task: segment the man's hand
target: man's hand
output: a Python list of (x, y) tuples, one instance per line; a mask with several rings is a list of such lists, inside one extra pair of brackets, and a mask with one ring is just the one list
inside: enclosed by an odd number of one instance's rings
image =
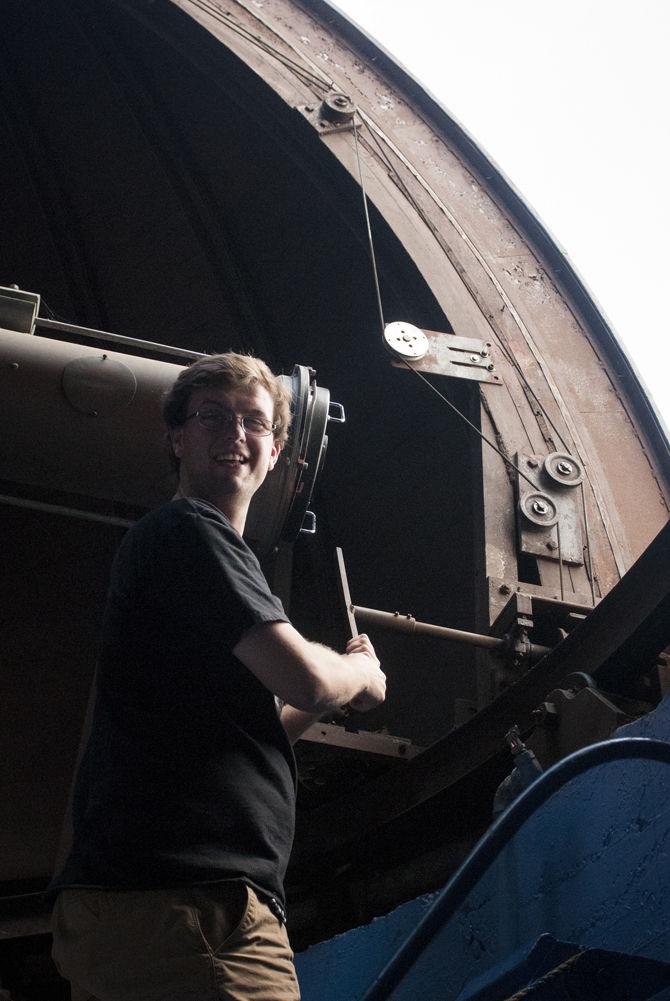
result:
[(384, 701), (386, 692), (386, 676), (382, 671), (372, 643), (366, 634), (360, 634), (348, 641), (346, 648), (346, 655), (366, 658), (361, 664), (367, 674), (365, 686), (362, 691), (352, 698), (348, 704), (353, 711), (362, 712), (369, 711)]

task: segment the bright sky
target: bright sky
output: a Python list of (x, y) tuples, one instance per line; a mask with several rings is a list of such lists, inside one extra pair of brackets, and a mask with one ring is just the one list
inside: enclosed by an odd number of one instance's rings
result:
[(394, 56), (469, 132), (508, 177), (566, 253), (624, 345), (666, 425), (670, 428), (670, 323), (668, 319), (668, 240), (670, 236), (669, 154), (670, 150), (670, 0), (516, 0), (512, 5), (493, 0), (335, 0), (335, 4)]

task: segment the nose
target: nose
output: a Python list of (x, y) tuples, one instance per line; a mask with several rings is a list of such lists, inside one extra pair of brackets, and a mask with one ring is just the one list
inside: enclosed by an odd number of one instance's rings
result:
[(231, 412), (224, 414), (224, 421), (222, 431), (225, 435), (231, 437), (235, 440), (246, 439), (246, 431), (243, 422), (243, 417)]

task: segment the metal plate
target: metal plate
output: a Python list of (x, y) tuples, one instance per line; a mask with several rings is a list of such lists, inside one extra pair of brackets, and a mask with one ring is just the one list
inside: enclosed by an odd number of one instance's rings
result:
[[(545, 455), (519, 453), (516, 457), (516, 464), (537, 486), (534, 492), (526, 480), (517, 474), (517, 491), (519, 498), (517, 509), (518, 544), (521, 552), (547, 559), (558, 561), (559, 556), (557, 527), (560, 532), (560, 552), (563, 563), (582, 565), (584, 560), (581, 505), (579, 491), (571, 490), (557, 484), (547, 473), (544, 465)], [(549, 510), (545, 513), (534, 509), (535, 504), (546, 505)]]
[(62, 375), (62, 389), (69, 403), (78, 411), (92, 417), (107, 415), (130, 405), (135, 397), (137, 390), (137, 381), (134, 374), (126, 364), (104, 353), (95, 357), (88, 356), (76, 359), (65, 366)]
[(328, 135), (340, 132), (350, 132), (355, 128), (359, 130), (362, 124), (354, 119), (338, 121), (329, 120), (324, 114), (324, 110), (321, 104), (316, 100), (314, 104), (297, 106), (296, 110), (305, 117), (310, 124), (322, 135)]
[(502, 385), (502, 378), (496, 371), (495, 359), (490, 342), (444, 332), (421, 329), (428, 342), (428, 352), (419, 359), (394, 360), (391, 364), (397, 367), (412, 367), (424, 373), (432, 373), (457, 378)]

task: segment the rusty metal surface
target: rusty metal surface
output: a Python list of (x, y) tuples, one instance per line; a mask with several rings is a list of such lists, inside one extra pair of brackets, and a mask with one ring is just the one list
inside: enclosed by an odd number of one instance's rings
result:
[[(369, 116), (392, 164), (418, 206), (422, 207), (424, 232), (412, 220), (412, 210), (398, 203), (398, 189), (369, 139), (364, 158), (371, 196), (393, 226), (448, 313), (457, 334), (495, 339), (504, 350), (511, 352), (557, 429), (555, 447), (567, 446), (587, 462), (594, 506), (594, 530), (599, 546), (599, 569), (602, 588), (607, 591), (662, 524), (667, 514), (667, 471), (661, 474), (666, 482), (660, 485), (643, 452), (644, 428), (634, 426), (633, 414), (613, 387), (611, 374), (604, 371), (590, 332), (530, 247), (499, 209), (495, 195), (463, 164), (461, 151), (454, 155), (442, 136), (420, 119), (398, 89), (366, 65), (365, 72), (351, 73), (352, 50), (307, 15), (301, 17), (279, 0), (264, 4), (262, 20), (245, 7), (249, 25), (268, 40), (280, 40), (345, 93)], [(350, 137), (344, 133), (327, 139), (333, 153), (355, 175)], [(598, 409), (620, 428), (617, 454), (603, 446)], [(644, 482), (643, 494), (650, 500), (641, 520), (622, 480)], [(180, 5), (213, 31), (213, 21), (187, 0)], [(523, 418), (529, 428), (537, 423), (532, 407), (526, 404)], [(295, 80), (292, 97), (284, 74), (280, 83), (286, 100), (296, 100)], [(513, 451), (527, 444), (517, 437), (508, 444)], [(503, 404), (492, 397), (487, 401), (493, 412)], [(620, 467), (625, 476), (612, 475), (612, 468)], [(275, 72), (267, 70), (264, 77), (269, 83)]]
[[(448, 735), (410, 763), (404, 781), (400, 785), (394, 776), (382, 776), (345, 799), (312, 812), (299, 833), (296, 851), (296, 861), (318, 858), (344, 844), (368, 836), (447, 788), (496, 755), (505, 732), (516, 722), (523, 733), (532, 726), (532, 712), (561, 680), (576, 669), (591, 674), (606, 683), (626, 657), (628, 670), (634, 671), (635, 660), (642, 665), (670, 643), (670, 527), (669, 523), (621, 582), (557, 648), (513, 686), (466, 724)], [(353, 810), (357, 818), (355, 827), (349, 822)]]

